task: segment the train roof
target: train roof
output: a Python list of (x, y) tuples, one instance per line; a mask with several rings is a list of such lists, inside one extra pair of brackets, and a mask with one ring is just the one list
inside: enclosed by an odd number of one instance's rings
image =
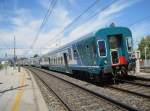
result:
[(42, 56), (45, 56), (58, 51), (65, 48), (78, 42), (92, 37), (95, 35), (96, 31), (94, 32), (92, 32), (85, 35), (73, 41), (71, 41), (71, 42), (64, 45), (52, 51), (51, 51), (48, 53)]
[(72, 45), (83, 40), (85, 40), (94, 36), (95, 36), (95, 34), (101, 31), (108, 30), (106, 29), (118, 28), (125, 29), (130, 31), (128, 28), (124, 27), (108, 27), (106, 28), (102, 28), (92, 32), (80, 37), (81, 38), (79, 38), (75, 40), (60, 47), (52, 51), (48, 52), (49, 53), (42, 55), (45, 56), (51, 54), (55, 52), (59, 52), (58, 51), (68, 47), (71, 45)]

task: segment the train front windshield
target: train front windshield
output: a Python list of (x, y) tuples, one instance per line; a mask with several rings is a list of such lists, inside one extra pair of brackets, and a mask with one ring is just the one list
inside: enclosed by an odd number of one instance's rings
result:
[(116, 36), (112, 36), (108, 38), (109, 44), (110, 49), (114, 49), (118, 48), (118, 38)]

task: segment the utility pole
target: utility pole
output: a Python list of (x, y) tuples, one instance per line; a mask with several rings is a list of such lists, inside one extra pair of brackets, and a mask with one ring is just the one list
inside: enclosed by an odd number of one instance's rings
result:
[(16, 51), (15, 48), (16, 50), (15, 45), (15, 35), (14, 38), (14, 70), (16, 66)]

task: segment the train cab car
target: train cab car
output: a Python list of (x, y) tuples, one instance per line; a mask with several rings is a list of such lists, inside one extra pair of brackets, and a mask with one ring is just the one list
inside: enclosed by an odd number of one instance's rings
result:
[(48, 68), (50, 64), (50, 58), (45, 55), (41, 57), (40, 58), (40, 62), (41, 68), (48, 69)]
[(40, 57), (32, 57), (34, 58), (30, 58), (30, 62), (31, 66), (35, 67), (39, 67), (40, 68), (41, 67), (40, 62)]
[(131, 58), (133, 50), (133, 46), (132, 37), (131, 31), (127, 28), (119, 27), (113, 27), (109, 28), (103, 29), (98, 32), (97, 31), (96, 42), (97, 40), (98, 53), (99, 57), (98, 64), (103, 66), (103, 68), (102, 70), (104, 74), (107, 73), (105, 74), (111, 73), (116, 76), (117, 75), (127, 75), (130, 64), (132, 64), (131, 62)]
[(100, 29), (95, 32), (93, 32), (84, 36), (77, 40), (70, 43), (51, 52), (47, 54), (48, 59), (46, 64), (48, 65), (50, 70), (53, 70), (67, 73), (72, 74), (76, 74), (83, 75), (83, 77), (86, 77), (87, 75), (91, 78), (102, 78), (106, 76), (127, 75), (129, 67), (132, 64), (131, 59), (133, 47), (132, 36), (131, 32), (128, 28), (122, 27), (113, 27), (115, 26), (111, 27)]

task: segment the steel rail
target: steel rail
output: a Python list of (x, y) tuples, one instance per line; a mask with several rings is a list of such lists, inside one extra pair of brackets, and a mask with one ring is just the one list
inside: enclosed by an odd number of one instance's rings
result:
[(150, 78), (146, 78), (137, 76), (129, 75), (128, 78), (140, 80), (145, 81), (149, 81), (150, 83)]
[(124, 103), (111, 98), (111, 97), (106, 96), (102, 94), (95, 92), (89, 89), (76, 84), (66, 80), (62, 78), (60, 78), (55, 75), (54, 75), (47, 71), (43, 69), (35, 68), (34, 66), (34, 69), (38, 70), (45, 73), (50, 75), (56, 78), (66, 82), (67, 83), (72, 84), (72, 85), (77, 87), (90, 93), (98, 97), (108, 101), (109, 102), (114, 104), (115, 105), (120, 107), (121, 108), (131, 111), (140, 111), (138, 109)]
[(38, 78), (39, 80), (40, 78), (40, 81), (44, 84), (46, 88), (54, 94), (60, 101), (67, 109), (68, 111), (72, 111), (72, 109), (65, 103), (63, 99), (59, 97), (53, 89), (49, 87), (43, 79), (41, 79), (41, 77), (35, 72), (31, 69), (29, 69), (31, 72), (35, 74)]
[(120, 91), (129, 93), (139, 96), (149, 99), (150, 99), (150, 96), (149, 95), (141, 94), (143, 93), (138, 93), (133, 91), (129, 91), (129, 90), (116, 87), (112, 86), (106, 86), (112, 89), (119, 90)]
[(126, 80), (118, 79), (117, 80), (119, 81), (131, 84), (134, 84), (140, 86), (150, 87), (150, 85), (149, 84), (145, 84), (136, 82)]

